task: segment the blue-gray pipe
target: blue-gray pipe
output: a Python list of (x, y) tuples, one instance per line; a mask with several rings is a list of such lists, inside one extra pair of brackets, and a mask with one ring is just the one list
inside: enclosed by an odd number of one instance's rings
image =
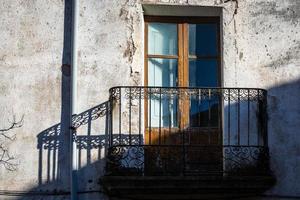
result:
[[(72, 0), (72, 18), (71, 47), (71, 106), (70, 112), (71, 116), (70, 127), (72, 127), (73, 126), (72, 121), (72, 116), (76, 115), (77, 113), (77, 40), (78, 18), (79, 7), (78, 0)], [(69, 148), (70, 154), (70, 184), (71, 196), (71, 200), (76, 200), (78, 199), (77, 194), (78, 189), (77, 182), (77, 162), (76, 145), (75, 141), (76, 133), (73, 129), (71, 129), (70, 134), (70, 150)]]

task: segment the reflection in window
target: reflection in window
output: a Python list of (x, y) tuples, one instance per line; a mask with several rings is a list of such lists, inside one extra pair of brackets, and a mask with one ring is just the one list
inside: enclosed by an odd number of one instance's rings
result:
[[(154, 93), (149, 96), (148, 105), (148, 112), (151, 118), (151, 125), (148, 121), (148, 126), (155, 127), (159, 127), (159, 125), (162, 127), (173, 127), (177, 126), (177, 116), (178, 98), (170, 98), (166, 95), (157, 93)], [(177, 67), (177, 59), (168, 59), (154, 58), (150, 58), (148, 62), (148, 86), (167, 87), (175, 87), (176, 85), (178, 68)]]
[(159, 23), (149, 23), (148, 30), (148, 54), (157, 55), (177, 55), (178, 50), (177, 49), (177, 25), (175, 24)]

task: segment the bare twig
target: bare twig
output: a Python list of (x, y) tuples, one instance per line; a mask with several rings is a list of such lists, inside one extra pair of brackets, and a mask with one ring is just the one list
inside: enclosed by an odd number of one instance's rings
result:
[(9, 154), (9, 151), (1, 145), (0, 146), (0, 165), (3, 165), (7, 170), (12, 171), (16, 170), (18, 164), (14, 162), (14, 160), (15, 158)]
[(12, 141), (16, 139), (15, 133), (14, 135), (10, 135), (8, 132), (13, 129), (18, 128), (19, 128), (23, 125), (24, 115), (23, 115), (19, 121), (16, 120), (16, 116), (14, 114), (13, 117), (12, 121), (8, 120), (10, 124), (10, 126), (6, 128), (0, 129), (0, 165), (3, 165), (7, 170), (12, 171), (16, 170), (18, 165), (15, 161), (15, 157), (11, 155), (10, 154), (8, 148), (6, 148), (4, 141), (6, 139)]
[(16, 121), (16, 117), (17, 116), (13, 115), (13, 121), (8, 120), (10, 123), (11, 124), (8, 128), (0, 129), (0, 132), (6, 132), (12, 129), (21, 127), (23, 124), (24, 115), (22, 115), (21, 119), (18, 121)]

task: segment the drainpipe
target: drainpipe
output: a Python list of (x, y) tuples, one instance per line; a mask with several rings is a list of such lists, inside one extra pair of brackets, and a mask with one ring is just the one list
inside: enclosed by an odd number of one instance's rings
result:
[[(76, 115), (77, 113), (77, 39), (78, 19), (78, 15), (79, 9), (78, 0), (72, 0), (72, 16), (71, 49), (71, 106), (70, 110), (71, 118), (70, 127), (73, 127), (72, 120), (72, 116)], [(71, 196), (71, 200), (76, 200), (78, 199), (77, 192), (77, 164), (76, 143), (74, 139), (76, 138), (76, 132), (77, 131), (72, 128), (70, 130), (70, 150), (69, 148), (70, 154), (70, 184)]]

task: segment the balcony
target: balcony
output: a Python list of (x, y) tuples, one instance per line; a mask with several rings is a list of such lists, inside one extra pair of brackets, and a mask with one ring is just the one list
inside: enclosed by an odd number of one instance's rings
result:
[(186, 197), (190, 199), (199, 199), (199, 195), (206, 198), (217, 198), (221, 197), (246, 196), (261, 193), (270, 187), (274, 182), (269, 166), (269, 161), (267, 127), (267, 93), (264, 89), (250, 88), (221, 88), (143, 87), (115, 87), (110, 89), (109, 108), (107, 119), (109, 143), (107, 154), (106, 175), (102, 180), (104, 187), (108, 193), (129, 198), (143, 199), (168, 198), (173, 199)]

